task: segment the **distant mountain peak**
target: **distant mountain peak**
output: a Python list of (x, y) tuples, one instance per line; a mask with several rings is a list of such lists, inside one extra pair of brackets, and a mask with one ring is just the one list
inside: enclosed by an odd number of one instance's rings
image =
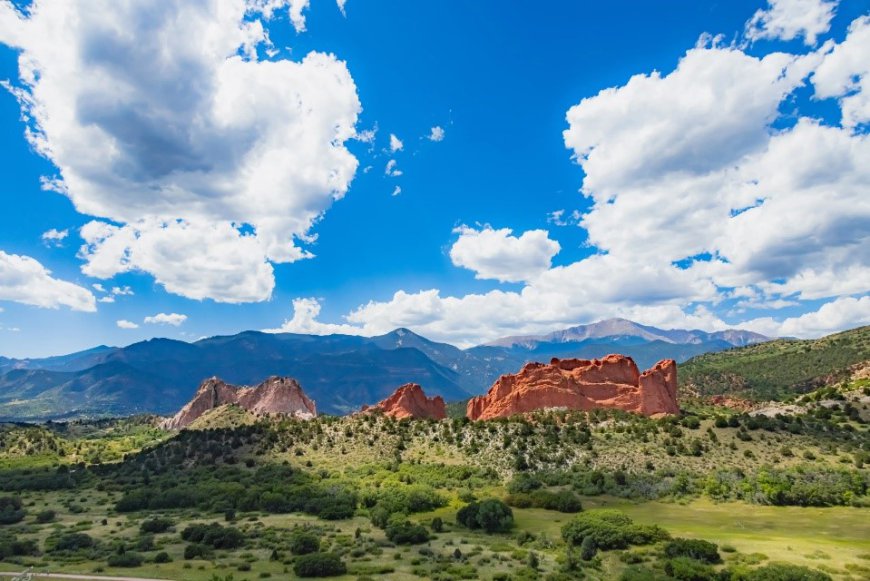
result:
[(577, 325), (546, 334), (506, 337), (486, 344), (485, 346), (502, 347), (515, 347), (531, 349), (542, 343), (577, 343), (596, 339), (635, 338), (648, 342), (657, 341), (674, 344), (695, 344), (718, 340), (735, 346), (739, 346), (769, 340), (764, 336), (753, 332), (736, 329), (714, 332), (707, 332), (698, 330), (662, 329), (645, 325), (623, 318), (616, 317), (602, 320), (594, 323)]

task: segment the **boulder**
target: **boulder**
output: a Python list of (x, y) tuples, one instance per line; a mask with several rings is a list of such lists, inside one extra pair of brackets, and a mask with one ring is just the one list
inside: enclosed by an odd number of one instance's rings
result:
[(619, 409), (650, 416), (680, 413), (677, 398), (677, 368), (674, 360), (663, 360), (641, 374), (631, 357), (613, 354), (600, 359), (552, 359), (549, 364), (539, 363), (527, 363), (518, 373), (501, 376), (484, 396), (472, 397), (467, 406), (467, 417), (473, 420), (486, 420), (547, 409), (591, 410), (597, 408)]

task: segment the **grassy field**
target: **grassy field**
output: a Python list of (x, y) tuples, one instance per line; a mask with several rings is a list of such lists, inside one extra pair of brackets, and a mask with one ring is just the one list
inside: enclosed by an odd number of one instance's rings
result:
[[(336, 554), (348, 571), (340, 579), (501, 579), (561, 581), (565, 579), (686, 579), (672, 571), (667, 539), (634, 540), (621, 548), (603, 547), (587, 559), (562, 534), (563, 527), (580, 517), (565, 507), (533, 508), (529, 503), (564, 495), (582, 502), (584, 516), (615, 508), (630, 519), (627, 527), (655, 525), (671, 536), (715, 542), (723, 562), (710, 565), (698, 562), (692, 579), (741, 579), (773, 562), (785, 562), (810, 568), (839, 581), (870, 579), (870, 515), (867, 413), (860, 382), (814, 394), (791, 417), (757, 418), (722, 409), (657, 420), (613, 412), (579, 413), (552, 412), (507, 421), (472, 423), (461, 420), (399, 422), (376, 416), (321, 418), (313, 422), (262, 420), (230, 408), (206, 417), (193, 430), (172, 434), (155, 429), (153, 419), (46, 426), (5, 426), (0, 436), (0, 520), (11, 514), (3, 499), (20, 499), (23, 517), (0, 525), (0, 572), (29, 567), (57, 572), (200, 581), (291, 579), (301, 557), (291, 547), (300, 530), (317, 536), (321, 552)], [(512, 504), (513, 526), (506, 532), (487, 533), (464, 525), (457, 513), (473, 501), (500, 499)], [(242, 535), (241, 545), (209, 549), (207, 558), (185, 556), (195, 542), (184, 537), (185, 528), (209, 522)], [(395, 541), (389, 530), (405, 521), (425, 534), (419, 541)], [(326, 520), (318, 510), (343, 498), (353, 499), (349, 511)], [(52, 550), (59, 541), (86, 534), (93, 546), (65, 551)], [(163, 516), (173, 521), (169, 530), (152, 534), (140, 530), (144, 521)], [(141, 555), (141, 563), (133, 567), (110, 567), (113, 555)], [(28, 554), (8, 553), (21, 541), (33, 543)], [(770, 506), (797, 502), (820, 506)], [(132, 506), (129, 500), (142, 497), (146, 503)]]

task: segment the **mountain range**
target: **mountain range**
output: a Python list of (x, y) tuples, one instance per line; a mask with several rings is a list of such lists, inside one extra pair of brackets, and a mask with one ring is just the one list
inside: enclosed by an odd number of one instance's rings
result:
[(232, 384), (253, 385), (272, 375), (295, 377), (323, 413), (344, 414), (387, 397), (398, 385), (414, 382), (423, 385), (429, 394), (441, 396), (449, 402), (483, 393), (499, 375), (516, 371), (527, 361), (547, 361), (553, 357), (593, 358), (616, 352), (632, 356), (640, 367), (648, 367), (664, 357), (682, 362), (696, 355), (765, 341), (769, 338), (747, 331), (733, 330), (711, 333), (693, 330), (665, 330), (642, 325), (623, 319), (612, 319), (537, 336), (511, 337), (463, 350), (449, 344), (435, 342), (402, 328), (380, 336), (277, 334), (249, 331), (230, 336), (216, 336), (191, 343), (167, 339), (153, 339), (122, 347), (101, 346), (68, 355), (37, 359), (13, 359), (0, 357), (0, 420), (51, 419), (143, 413), (172, 414), (188, 401), (204, 378), (217, 376)]

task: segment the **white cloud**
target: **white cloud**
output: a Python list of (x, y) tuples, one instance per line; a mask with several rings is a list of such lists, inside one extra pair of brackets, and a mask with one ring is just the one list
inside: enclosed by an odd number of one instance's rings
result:
[(169, 292), (197, 300), (210, 298), (220, 302), (235, 303), (261, 301), (269, 298), (274, 287), (273, 267), (263, 255), (256, 236), (243, 234), (229, 223), (208, 223), (174, 222), (164, 223), (142, 222), (134, 226), (118, 227), (94, 220), (82, 227), (81, 234), (86, 243), (79, 254), (88, 261), (82, 269), (85, 274), (99, 278), (109, 278), (117, 274), (133, 270), (148, 271)]
[(155, 315), (145, 317), (144, 323), (149, 324), (161, 324), (175, 326), (179, 326), (186, 321), (188, 317), (184, 314), (172, 313), (169, 314), (165, 313), (159, 313)]
[(567, 214), (565, 209), (560, 209), (547, 214), (547, 222), (559, 226), (563, 226), (576, 225), (581, 221), (582, 215), (579, 210), (573, 210)]
[(265, 329), (264, 332), (275, 333), (294, 333), (320, 335), (341, 334), (359, 335), (363, 333), (361, 329), (352, 325), (319, 323), (316, 319), (321, 310), (321, 305), (319, 300), (315, 298), (297, 298), (292, 301), (293, 309), (293, 318), (284, 321), (281, 327), (273, 329)]
[(124, 329), (135, 329), (139, 328), (139, 325), (133, 322), (126, 320), (121, 319), (116, 322), (117, 327)]
[(113, 296), (104, 296), (100, 298), (99, 297), (98, 302), (103, 303), (112, 304), (110, 303), (115, 303), (115, 297)]
[(390, 194), (394, 197), (399, 195), (402, 193), (402, 189), (401, 187), (397, 185), (393, 190), (392, 194)]
[[(311, 227), (326, 210), (346, 193), (359, 163), (343, 144), (355, 136), (355, 125), (361, 108), (355, 85), (345, 64), (332, 55), (312, 52), (300, 60), (257, 60), (256, 47), (269, 44), (266, 26), (273, 11), (288, 6), (297, 27), (307, 2), (272, 0), (205, 0), (195, 3), (173, 0), (158, 3), (79, 0), (59, 3), (37, 0), (25, 17), (5, 3), (0, 4), (0, 41), (19, 49), (19, 85), (12, 87), (29, 122), (27, 136), (34, 148), (57, 166), (60, 175), (46, 180), (45, 185), (68, 196), (79, 212), (118, 224), (85, 227), (90, 234), (101, 228), (104, 235), (86, 240), (84, 273), (104, 278), (130, 269), (152, 273), (169, 291), (186, 296), (232, 302), (258, 301), (269, 298), (274, 284), (271, 263), (290, 262), (311, 256), (296, 244), (308, 240)], [(182, 244), (216, 240), (232, 257), (224, 264), (203, 244), (203, 260), (186, 256)], [(181, 258), (185, 272), (157, 260)], [(155, 258), (155, 240), (163, 253)]]
[(787, 41), (800, 37), (804, 37), (804, 42), (808, 45), (815, 45), (818, 37), (828, 31), (839, 0), (769, 0), (768, 7), (757, 11), (747, 23), (745, 33), (746, 37), (751, 40), (764, 39), (779, 39)]
[[(735, 48), (701, 47), (689, 50), (671, 74), (635, 75), (623, 86), (604, 90), (570, 109), (564, 139), (584, 171), (583, 192), (593, 203), (579, 224), (587, 230), (593, 255), (573, 263), (550, 268), (550, 255), (542, 253), (536, 272), (518, 292), (494, 291), (447, 297), (438, 289), (399, 290), (385, 300), (370, 301), (349, 313), (345, 320), (365, 334), (378, 334), (403, 325), (432, 338), (468, 345), (511, 334), (535, 333), (615, 316), (661, 327), (715, 330), (744, 325), (769, 335), (814, 336), (865, 323), (868, 298), (852, 298), (870, 291), (870, 137), (849, 125), (862, 116), (864, 95), (864, 61), (854, 56), (862, 53), (866, 19), (857, 20), (843, 43), (803, 55), (776, 53), (758, 59)], [(843, 126), (827, 125), (803, 116), (784, 128), (774, 128), (782, 103), (809, 79), (823, 87), (817, 96), (837, 96), (844, 111)], [(782, 320), (764, 316), (742, 324), (727, 324), (717, 313), (724, 300), (741, 303), (736, 309), (807, 308), (806, 300), (830, 300), (816, 312)], [(518, 279), (516, 272), (477, 264), (478, 255), (466, 249), (453, 262), (494, 278)], [(492, 230), (493, 248), (502, 249), (511, 233)], [(548, 216), (553, 223), (567, 222), (564, 210)], [(817, 69), (823, 72), (818, 80), (810, 75)], [(469, 242), (481, 234), (471, 231)]]
[(549, 238), (547, 230), (529, 230), (518, 237), (512, 235), (512, 230), (505, 228), (496, 230), (487, 225), (479, 230), (462, 225), (454, 231), (460, 236), (450, 249), (450, 256), (454, 265), (466, 268), (475, 272), (478, 279), (493, 279), (502, 282), (516, 282), (532, 280), (548, 269), (552, 259), (560, 250), (559, 243)]
[(58, 247), (62, 246), (63, 240), (67, 238), (69, 234), (68, 229), (61, 230), (51, 229), (42, 234), (41, 238), (44, 244), (48, 246), (54, 246)]
[(359, 131), (357, 134), (356, 139), (361, 142), (370, 144), (374, 142), (377, 132), (377, 126), (373, 127), (375, 128)]
[(397, 169), (397, 163), (395, 159), (390, 159), (387, 163), (385, 167), (385, 174), (392, 177), (400, 177), (403, 173), (402, 171)]
[(435, 126), (431, 128), (428, 138), (430, 141), (437, 142), (443, 141), (445, 136), (445, 132), (443, 128), (439, 126)]
[(816, 311), (778, 321), (769, 317), (754, 319), (743, 324), (744, 327), (770, 336), (813, 338), (843, 330), (870, 324), (870, 296), (864, 296), (859, 298), (851, 297), (842, 297), (824, 304)]
[(860, 124), (870, 122), (870, 56), (870, 16), (866, 16), (851, 22), (847, 39), (833, 48), (815, 71), (812, 80), (817, 98), (838, 98), (842, 114), (844, 127), (853, 129)]
[(133, 290), (129, 286), (125, 286), (121, 287), (116, 286), (111, 289), (112, 295), (119, 296), (131, 296), (135, 294)]
[(100, 293), (104, 293), (107, 292), (103, 285), (99, 283), (94, 283), (91, 285), (93, 289)]
[(402, 141), (394, 134), (390, 134), (390, 138), (389, 147), (391, 152), (401, 151), (404, 146)]
[(96, 312), (96, 299), (90, 291), (78, 285), (52, 277), (51, 272), (36, 260), (27, 256), (8, 254), (0, 249), (0, 299), (46, 308), (56, 308), (64, 306), (77, 311)]
[(343, 16), (346, 16), (346, 12), (345, 8), (347, 0), (336, 0), (337, 4), (338, 7)]

